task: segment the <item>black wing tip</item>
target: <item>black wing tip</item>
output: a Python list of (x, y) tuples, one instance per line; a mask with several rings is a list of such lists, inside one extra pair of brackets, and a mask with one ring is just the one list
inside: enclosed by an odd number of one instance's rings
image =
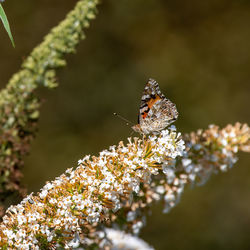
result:
[(149, 78), (149, 80), (148, 80), (146, 85), (149, 85), (147, 84), (157, 87), (159, 86), (158, 82), (154, 79), (153, 78)]
[(158, 82), (152, 78), (149, 78), (148, 83), (147, 81), (146, 88), (148, 86), (152, 86), (156, 91), (158, 94), (162, 94), (161, 93)]
[(155, 79), (151, 78), (149, 78), (148, 82), (155, 83), (157, 83)]

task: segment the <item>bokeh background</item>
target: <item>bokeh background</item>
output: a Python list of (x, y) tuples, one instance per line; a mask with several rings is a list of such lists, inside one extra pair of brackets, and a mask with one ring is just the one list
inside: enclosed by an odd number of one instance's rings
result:
[[(47, 180), (51, 180), (65, 171), (67, 167), (77, 166), (77, 160), (88, 154), (96, 154), (101, 150), (127, 138), (131, 133), (131, 129), (122, 121), (113, 116), (113, 112), (117, 112), (136, 124), (139, 104), (144, 85), (149, 77), (157, 79), (164, 94), (177, 104), (180, 115), (176, 125), (180, 132), (188, 132), (201, 128), (206, 128), (211, 123), (223, 126), (237, 121), (250, 123), (250, 2), (246, 0), (211, 0), (207, 1), (193, 0), (186, 1), (158, 0), (105, 0), (99, 7), (99, 14), (86, 33), (87, 37), (78, 47), (76, 54), (67, 57), (68, 66), (58, 72), (59, 87), (52, 91), (41, 89), (38, 93), (43, 101), (38, 135), (32, 145), (31, 153), (25, 160), (24, 177), (23, 182), (28, 188), (29, 192), (39, 190)], [(250, 184), (249, 155), (241, 153), (235, 167), (227, 173), (212, 176), (205, 186), (186, 189), (180, 204), (168, 214), (162, 214), (162, 206), (158, 204), (152, 207), (152, 215), (148, 216), (147, 225), (142, 231), (142, 237), (157, 249), (250, 249)], [(12, 74), (16, 72), (23, 60), (48, 32), (54, 26), (72, 9), (77, 1), (47, 0), (6, 0), (4, 7), (10, 22), (17, 49), (12, 48), (6, 33), (0, 24), (0, 87), (3, 88)]]

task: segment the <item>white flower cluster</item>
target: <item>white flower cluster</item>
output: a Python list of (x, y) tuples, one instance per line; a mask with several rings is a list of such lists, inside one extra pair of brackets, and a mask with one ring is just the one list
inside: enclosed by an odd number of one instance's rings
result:
[(107, 235), (107, 237), (112, 243), (112, 249), (121, 250), (134, 250), (138, 249), (143, 250), (153, 250), (154, 248), (148, 245), (146, 242), (139, 238), (130, 234), (125, 234), (124, 232), (117, 230), (106, 228), (105, 231)]
[[(205, 131), (199, 130), (196, 135), (196, 137), (191, 138), (187, 142), (187, 151), (184, 155), (182, 161), (182, 165), (184, 170), (188, 177), (189, 182), (193, 183), (195, 182), (200, 185), (204, 184), (208, 179), (212, 173), (217, 173), (220, 171), (224, 172), (231, 168), (237, 162), (237, 158), (236, 154), (239, 150), (239, 146), (242, 146), (242, 135), (249, 138), (249, 130), (244, 126), (242, 127), (238, 124), (234, 125), (236, 126), (228, 125), (225, 129), (219, 130), (218, 126), (212, 125)], [(246, 142), (244, 139), (244, 143)]]
[[(164, 208), (163, 212), (168, 213), (171, 209), (177, 205), (180, 200), (181, 196), (184, 191), (184, 187), (188, 182), (188, 176), (184, 173), (180, 173), (178, 169), (174, 167), (168, 166), (163, 167), (163, 172), (164, 176), (160, 175), (156, 180), (153, 180), (149, 186), (146, 186), (146, 193), (145, 195), (147, 199), (147, 203), (153, 203), (151, 202), (156, 201), (163, 200), (164, 202)], [(174, 166), (175, 162), (175, 161), (171, 162)], [(134, 218), (136, 217), (136, 213), (134, 213)]]
[(184, 142), (180, 139), (180, 135), (173, 131), (164, 130), (157, 136), (152, 136), (147, 139), (141, 140), (135, 137), (133, 141), (129, 137), (129, 142), (126, 146), (121, 142), (117, 146), (112, 146), (109, 150), (105, 150), (100, 153), (99, 157), (93, 157), (87, 156), (78, 161), (78, 166), (76, 170), (69, 169), (62, 175), (55, 180), (46, 184), (36, 196), (31, 195), (24, 199), (19, 205), (10, 207), (6, 215), (3, 219), (3, 223), (0, 226), (0, 246), (37, 249), (41, 246), (47, 248), (58, 246), (64, 247), (66, 249), (76, 247), (81, 243), (86, 243), (87, 234), (83, 235), (83, 230), (88, 225), (92, 225), (111, 220), (110, 211), (117, 212), (131, 197), (132, 192), (139, 193), (140, 187), (140, 183), (150, 183), (151, 175), (156, 175), (163, 166), (165, 167), (172, 163), (173, 159), (183, 154), (184, 148)]
[[(178, 203), (183, 192), (186, 184), (196, 184), (200, 185), (205, 183), (208, 180), (212, 173), (217, 173), (220, 171), (225, 172), (235, 164), (237, 160), (236, 154), (239, 150), (247, 152), (250, 152), (250, 129), (246, 124), (242, 125), (238, 122), (234, 126), (229, 125), (222, 129), (214, 125), (210, 125), (206, 131), (200, 130), (185, 136), (186, 151), (184, 153), (182, 157), (173, 162), (174, 167), (167, 166), (162, 168), (166, 178), (162, 178), (156, 182), (153, 181), (147, 191), (150, 197), (149, 202), (162, 199), (165, 201), (165, 207), (164, 212), (168, 212)], [(133, 215), (136, 219), (135, 213)]]

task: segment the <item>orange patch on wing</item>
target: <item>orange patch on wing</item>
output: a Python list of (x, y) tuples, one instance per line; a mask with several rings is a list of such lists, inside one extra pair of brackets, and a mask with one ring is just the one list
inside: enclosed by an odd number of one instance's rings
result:
[(145, 119), (147, 116), (149, 111), (156, 102), (161, 99), (159, 95), (158, 96), (157, 94), (155, 98), (151, 98), (147, 103), (147, 105), (149, 109), (148, 110), (143, 112), (142, 114), (142, 118)]
[(149, 114), (147, 113), (149, 112), (143, 112), (142, 116), (144, 120), (147, 116)]
[(151, 108), (157, 101), (161, 99), (159, 95), (156, 95), (155, 99), (151, 98), (147, 103), (148, 107)]

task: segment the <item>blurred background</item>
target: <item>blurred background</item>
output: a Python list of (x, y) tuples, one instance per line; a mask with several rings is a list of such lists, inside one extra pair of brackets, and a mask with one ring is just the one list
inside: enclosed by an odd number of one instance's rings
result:
[[(147, 79), (151, 77), (157, 80), (163, 93), (176, 104), (180, 115), (176, 123), (177, 129), (183, 133), (203, 128), (213, 123), (222, 126), (238, 121), (250, 123), (250, 2), (246, 0), (175, 1), (165, 0), (105, 0), (99, 7), (99, 13), (96, 20), (92, 21), (90, 29), (86, 31), (87, 38), (78, 46), (77, 53), (67, 57), (68, 66), (60, 70), (57, 75), (60, 86), (54, 90), (40, 89), (38, 94), (43, 101), (38, 135), (32, 145), (31, 153), (25, 160), (24, 177), (23, 182), (28, 188), (29, 192), (39, 190), (47, 180), (52, 180), (68, 168), (77, 166), (77, 160), (88, 154), (94, 155), (121, 140), (125, 140), (131, 133), (131, 129), (124, 122), (113, 116), (113, 112), (117, 112), (136, 124), (141, 95)], [(241, 153), (235, 167), (227, 173), (212, 176), (205, 186), (193, 188), (187, 188), (180, 203), (168, 214), (162, 214), (162, 206), (158, 204), (152, 207), (152, 215), (148, 216), (147, 225), (142, 231), (142, 238), (158, 249), (250, 249), (250, 184), (249, 155)], [(6, 33), (0, 24), (0, 88), (4, 87), (10, 77), (18, 70), (23, 60), (48, 32), (54, 26), (65, 17), (68, 11), (72, 9), (77, 1), (47, 0), (7, 0), (3, 5), (10, 22), (17, 49), (13, 49)]]

